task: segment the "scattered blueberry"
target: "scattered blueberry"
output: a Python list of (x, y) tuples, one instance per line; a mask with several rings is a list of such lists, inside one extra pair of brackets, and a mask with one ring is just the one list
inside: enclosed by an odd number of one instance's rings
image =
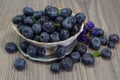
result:
[(115, 42), (111, 41), (109, 41), (107, 45), (109, 48), (115, 48)]
[(68, 57), (65, 57), (65, 58), (61, 60), (61, 66), (63, 70), (67, 71), (71, 71), (73, 69), (74, 63), (72, 59)]
[(89, 30), (93, 29), (95, 26), (93, 22), (92, 21), (88, 21), (86, 24), (87, 27), (88, 25), (89, 29)]
[(102, 36), (100, 37), (101, 45), (107, 45), (108, 40), (107, 39), (105, 36)]
[(85, 54), (87, 50), (87, 47), (85, 45), (81, 44), (77, 45), (74, 49), (74, 51), (79, 52), (79, 53), (82, 57), (84, 53)]
[(20, 43), (20, 47), (26, 54), (27, 50), (27, 49), (29, 45), (29, 43), (24, 41), (25, 42)]
[(114, 41), (112, 42), (118, 43), (119, 41), (119, 36), (116, 34), (111, 34), (109, 37), (109, 41)]
[(54, 73), (58, 73), (60, 70), (60, 65), (58, 63), (55, 63), (51, 64), (50, 70)]
[(61, 40), (65, 40), (69, 38), (70, 36), (70, 34), (68, 30), (64, 29), (63, 28), (60, 32), (60, 38)]
[(9, 53), (13, 53), (18, 51), (17, 45), (16, 44), (12, 42), (8, 42), (5, 46), (5, 50)]
[(48, 33), (46, 32), (42, 32), (40, 35), (40, 41), (44, 42), (48, 42), (50, 38)]
[(61, 11), (60, 16), (62, 16), (64, 18), (65, 18), (72, 15), (72, 11), (71, 8), (65, 8), (61, 9), (60, 13)]
[(32, 16), (34, 14), (34, 10), (30, 7), (26, 7), (23, 9), (23, 13), (27, 16)]
[(101, 57), (105, 59), (111, 59), (112, 51), (108, 48), (103, 48), (101, 52)]
[(14, 62), (14, 66), (16, 70), (17, 69), (19, 71), (21, 71), (25, 69), (26, 65), (26, 61), (22, 58), (16, 58)]
[(93, 49), (98, 50), (101, 46), (101, 42), (99, 38), (95, 37), (93, 37), (90, 41), (90, 47)]
[(70, 56), (74, 63), (75, 63), (80, 61), (80, 57), (81, 57), (79, 53), (80, 52), (72, 52), (70, 55)]
[(26, 38), (31, 39), (33, 38), (33, 29), (27, 26), (22, 29), (22, 33)]
[(87, 53), (83, 55), (82, 58), (82, 63), (85, 65), (94, 65), (95, 61), (95, 60), (94, 56), (90, 53)]
[(46, 49), (43, 47), (39, 47), (37, 53), (37, 55), (41, 57), (45, 56), (46, 52)]
[(34, 34), (39, 35), (41, 33), (42, 27), (40, 23), (35, 23), (35, 25), (34, 23), (32, 27)]
[(104, 36), (104, 30), (100, 28), (94, 28), (92, 32), (92, 35), (94, 36), (101, 37), (99, 36)]
[(66, 50), (67, 49), (63, 46), (58, 46), (55, 53), (57, 57), (61, 57), (65, 56)]
[(54, 33), (50, 34), (50, 40), (51, 42), (55, 42), (60, 40), (59, 33), (57, 32), (52, 32)]

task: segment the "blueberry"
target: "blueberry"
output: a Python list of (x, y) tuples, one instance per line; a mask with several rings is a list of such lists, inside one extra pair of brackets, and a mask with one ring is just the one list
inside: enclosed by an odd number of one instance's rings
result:
[(72, 52), (70, 55), (70, 56), (74, 63), (81, 61), (80, 60), (80, 56), (79, 52)]
[(48, 42), (49, 40), (49, 34), (46, 32), (42, 32), (40, 35), (40, 41), (44, 42)]
[(84, 22), (86, 18), (85, 14), (83, 13), (78, 13), (74, 16), (76, 20), (76, 23), (80, 24)]
[(101, 46), (101, 42), (99, 38), (95, 37), (93, 37), (90, 41), (90, 47), (93, 49), (98, 50)]
[(106, 37), (104, 36), (102, 36), (100, 37), (101, 45), (107, 45), (107, 41), (108, 41)]
[(23, 25), (20, 25), (18, 28), (19, 32), (22, 33), (22, 29), (27, 26)]
[(71, 28), (70, 31), (70, 35), (72, 36), (79, 32), (79, 30), (80, 30), (78, 26), (75, 26)]
[(27, 51), (27, 47), (28, 49), (29, 43), (25, 41), (21, 43), (20, 42), (20, 47), (26, 54)]
[(111, 59), (112, 51), (108, 48), (103, 48), (101, 52), (101, 57), (105, 59)]
[(40, 41), (40, 36), (39, 35), (35, 35), (35, 38), (34, 36), (33, 40), (38, 41)]
[(93, 29), (95, 26), (93, 22), (92, 21), (88, 21), (86, 24), (87, 27), (88, 25), (89, 30)]
[(72, 59), (68, 57), (64, 57), (66, 58), (62, 59), (60, 63), (61, 63), (61, 68), (66, 71), (71, 71), (73, 69), (74, 63)]
[(25, 69), (26, 65), (26, 61), (22, 58), (16, 58), (14, 62), (14, 66), (16, 70), (17, 69), (19, 71), (21, 71)]
[(85, 65), (94, 65), (95, 61), (95, 60), (94, 56), (90, 53), (87, 53), (83, 55), (82, 58), (82, 63)]
[(72, 11), (71, 8), (63, 8), (62, 10), (61, 8), (60, 15), (61, 16), (64, 18), (65, 18), (72, 15)]
[(27, 26), (22, 29), (22, 33), (26, 38), (31, 39), (33, 38), (33, 32), (32, 28), (31, 28)]
[(63, 46), (58, 46), (55, 53), (57, 57), (61, 57), (65, 56), (66, 50), (67, 49)]
[(62, 25), (64, 28), (69, 30), (70, 29), (74, 26), (75, 26), (76, 22), (75, 18), (71, 16), (67, 17), (67, 18), (63, 20)]
[(33, 19), (30, 17), (25, 17), (23, 23), (25, 24), (23, 25), (31, 26), (35, 23)]
[(60, 24), (61, 26), (63, 19), (63, 17), (59, 16), (57, 18), (56, 16), (55, 22)]
[(80, 45), (77, 45), (74, 49), (75, 52), (79, 52), (79, 53), (81, 56), (86, 53), (87, 49), (88, 48), (84, 45), (82, 44), (78, 44)]
[(46, 53), (46, 49), (43, 47), (39, 47), (38, 50), (37, 55), (41, 57), (45, 56)]
[(111, 41), (109, 41), (107, 45), (109, 48), (115, 48), (115, 42)]
[(5, 50), (9, 53), (14, 53), (18, 51), (17, 45), (16, 44), (12, 42), (8, 42), (5, 46)]
[(33, 15), (35, 18), (35, 19), (39, 20), (37, 19), (41, 18), (42, 14), (42, 12), (38, 11), (36, 11)]
[(111, 34), (109, 37), (109, 41), (114, 41), (112, 42), (118, 43), (119, 41), (119, 36), (116, 34)]
[(49, 33), (52, 33), (55, 29), (54, 23), (50, 21), (49, 22), (45, 22), (42, 27), (43, 30)]
[(81, 33), (77, 38), (78, 43), (79, 42), (82, 42), (86, 44), (90, 44), (90, 37), (85, 35), (81, 35)]
[(51, 42), (55, 42), (60, 40), (59, 33), (57, 32), (52, 32), (54, 33), (50, 34), (50, 40)]
[(42, 27), (40, 23), (37, 23), (33, 24), (32, 28), (35, 35), (39, 35), (41, 33)]
[(45, 12), (47, 12), (51, 7), (52, 9), (52, 5), (47, 5), (45, 8)]
[(23, 18), (24, 19), (22, 15), (18, 15), (13, 18), (13, 23), (16, 24), (21, 24), (23, 22)]
[(36, 57), (37, 55), (37, 48), (38, 50), (37, 46), (30, 44), (27, 49), (27, 54), (32, 57)]
[(60, 65), (57, 63), (53, 63), (52, 65), (51, 63), (50, 70), (54, 73), (58, 73), (60, 70)]
[(23, 9), (23, 13), (27, 16), (32, 16), (34, 14), (34, 10), (30, 7), (26, 7)]
[(45, 10), (45, 11), (48, 16), (52, 19), (55, 19), (58, 15), (58, 8), (54, 7), (51, 7)]
[(63, 40), (68, 39), (70, 36), (70, 34), (68, 30), (64, 29), (63, 28), (60, 32), (60, 39)]
[(92, 32), (92, 35), (94, 36), (101, 37), (99, 36), (104, 36), (104, 30), (100, 28), (94, 28)]
[(49, 17), (47, 16), (43, 16), (37, 21), (41, 24), (45, 24), (44, 23), (49, 21)]

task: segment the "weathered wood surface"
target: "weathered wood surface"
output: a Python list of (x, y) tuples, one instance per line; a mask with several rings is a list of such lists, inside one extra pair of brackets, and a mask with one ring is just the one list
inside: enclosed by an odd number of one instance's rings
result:
[[(110, 61), (104, 60), (100, 58), (96, 58), (95, 66), (93, 67), (85, 67), (83, 64), (79, 63), (75, 64), (73, 71), (69, 72), (61, 72), (58, 74), (52, 74), (49, 70), (50, 65), (48, 64), (40, 63), (31, 61), (27, 59), (26, 60), (28, 65), (25, 71), (19, 72), (13, 68), (13, 62), (15, 58), (20, 57), (24, 57), (18, 52), (15, 54), (7, 54), (4, 49), (5, 44), (10, 41), (16, 42), (18, 39), (17, 40), (17, 35), (13, 29), (11, 27), (12, 20), (13, 16), (17, 15), (22, 13), (22, 9), (26, 6), (30, 6), (37, 10), (43, 9), (46, 5), (51, 4), (58, 7), (62, 8), (64, 7), (68, 7), (72, 8), (75, 13), (80, 12), (80, 11), (85, 13), (87, 16), (87, 20), (93, 20), (91, 21), (95, 22), (96, 26), (99, 27), (103, 28), (105, 31), (107, 36), (112, 33), (117, 33), (120, 37), (120, 0), (0, 0), (0, 80), (120, 80), (120, 45), (118, 44), (115, 49), (112, 50), (113, 53), (112, 58)], [(93, 52), (90, 50), (88, 50), (88, 52)]]

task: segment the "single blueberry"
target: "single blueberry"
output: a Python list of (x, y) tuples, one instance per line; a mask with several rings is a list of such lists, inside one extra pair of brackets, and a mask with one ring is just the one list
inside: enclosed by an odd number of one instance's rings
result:
[(46, 32), (42, 32), (40, 35), (40, 41), (44, 42), (48, 42), (49, 40), (49, 34)]
[(75, 63), (80, 61), (80, 57), (81, 57), (79, 53), (80, 52), (72, 52), (70, 55), (70, 56), (74, 63)]
[(33, 24), (32, 28), (35, 35), (39, 35), (41, 33), (42, 27), (40, 23), (37, 23)]
[(45, 22), (42, 27), (43, 30), (49, 33), (52, 33), (55, 29), (54, 23), (50, 21), (49, 22)]
[(86, 18), (85, 14), (83, 13), (78, 13), (74, 16), (76, 20), (76, 23), (80, 24), (84, 22)]
[(108, 48), (103, 48), (101, 52), (101, 57), (105, 59), (111, 59), (112, 51)]
[(53, 63), (52, 65), (51, 63), (50, 69), (52, 72), (57, 73), (60, 71), (60, 65), (57, 63)]
[(38, 50), (37, 55), (41, 57), (45, 56), (46, 53), (46, 49), (43, 47), (39, 47)]
[(87, 27), (88, 25), (89, 29), (89, 30), (93, 29), (95, 26), (93, 22), (92, 21), (88, 21), (86, 24)]
[(116, 34), (111, 34), (109, 37), (109, 41), (114, 41), (112, 42), (118, 43), (119, 41), (119, 36)]
[(109, 48), (113, 48), (114, 50), (115, 46), (115, 42), (111, 41), (109, 41), (107, 45)]
[(26, 61), (22, 58), (16, 58), (14, 62), (14, 66), (16, 70), (17, 69), (19, 71), (21, 71), (25, 69), (26, 65)]
[(29, 43), (25, 41), (21, 43), (20, 42), (20, 47), (26, 54), (27, 51), (27, 47), (28, 49)]
[(78, 44), (80, 45), (77, 45), (74, 49), (75, 52), (79, 52), (79, 53), (81, 56), (86, 53), (87, 49), (88, 48), (84, 45), (82, 44)]
[(106, 37), (105, 36), (101, 36), (100, 39), (102, 45), (107, 45), (107, 41), (108, 41)]
[(24, 17), (22, 15), (18, 15), (14, 17), (13, 20), (13, 24), (21, 24), (23, 21)]
[(92, 36), (98, 36), (96, 37), (104, 36), (104, 30), (100, 28), (94, 28), (92, 32)]
[(32, 28), (31, 28), (27, 26), (23, 28), (22, 31), (22, 35), (29, 39), (32, 39), (33, 37), (33, 32)]
[(60, 15), (61, 16), (64, 18), (65, 18), (72, 15), (72, 9), (70, 8), (63, 8), (62, 10), (61, 8)]
[(60, 32), (60, 38), (61, 40), (65, 40), (69, 38), (70, 36), (70, 34), (68, 30), (64, 29), (63, 28)]
[(50, 34), (50, 40), (51, 42), (55, 42), (60, 40), (59, 33), (57, 32), (52, 32), (54, 33)]
[(73, 69), (74, 63), (72, 59), (68, 57), (65, 57), (65, 58), (61, 60), (60, 65), (61, 63), (61, 68), (66, 71), (71, 71)]
[(65, 56), (66, 50), (67, 49), (63, 46), (58, 46), (55, 53), (57, 57), (61, 57)]
[(26, 7), (23, 9), (23, 13), (27, 16), (32, 16), (34, 14), (34, 10), (30, 7)]
[(95, 61), (95, 60), (94, 56), (90, 53), (87, 53), (83, 55), (82, 58), (82, 63), (85, 65), (94, 65)]
[(23, 23), (25, 24), (23, 25), (31, 26), (35, 23), (33, 19), (30, 17), (25, 17)]
[(16, 44), (12, 42), (8, 42), (5, 46), (5, 50), (9, 53), (14, 53), (18, 51), (17, 45)]

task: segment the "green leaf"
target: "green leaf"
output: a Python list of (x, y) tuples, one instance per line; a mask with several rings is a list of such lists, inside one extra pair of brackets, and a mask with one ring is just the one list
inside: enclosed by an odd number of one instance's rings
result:
[(36, 24), (38, 22), (33, 15), (32, 18), (35, 22)]
[(61, 26), (58, 22), (57, 24), (56, 22), (55, 27), (60, 28), (61, 28)]
[(94, 57), (100, 57), (101, 55), (102, 54), (98, 51), (95, 51), (93, 54)]
[(58, 9), (58, 15), (60, 16), (61, 11), (62, 10)]

